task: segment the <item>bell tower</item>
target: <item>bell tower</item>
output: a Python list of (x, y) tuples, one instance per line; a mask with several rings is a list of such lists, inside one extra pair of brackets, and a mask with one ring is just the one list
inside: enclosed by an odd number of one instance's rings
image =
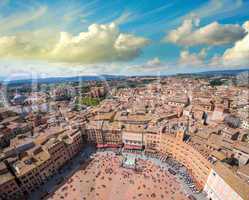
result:
[(183, 128), (182, 128), (178, 129), (178, 130), (176, 134), (176, 137), (178, 141), (183, 141), (184, 140), (185, 132)]

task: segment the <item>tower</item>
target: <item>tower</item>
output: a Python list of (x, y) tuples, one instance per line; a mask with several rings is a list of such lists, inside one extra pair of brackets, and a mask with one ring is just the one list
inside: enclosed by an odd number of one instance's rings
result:
[(183, 128), (179, 128), (176, 134), (176, 136), (177, 140), (182, 141), (184, 140), (185, 132)]

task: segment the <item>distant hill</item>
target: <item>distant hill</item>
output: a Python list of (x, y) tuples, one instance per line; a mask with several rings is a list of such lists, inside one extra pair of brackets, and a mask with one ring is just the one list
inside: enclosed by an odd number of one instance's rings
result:
[[(44, 78), (36, 80), (29, 79), (15, 80), (4, 82), (4, 77), (0, 77), (0, 81), (4, 84), (14, 85), (23, 84), (30, 84), (35, 81), (36, 81), (40, 84), (62, 83), (69, 82), (90, 81), (113, 80), (122, 80), (131, 77), (156, 77), (152, 75), (150, 76), (127, 76), (109, 75), (103, 74), (105, 75), (95, 76), (88, 76), (68, 77), (58, 77)], [(243, 72), (248, 72), (249, 74), (249, 69), (240, 69), (236, 70), (224, 70), (212, 71), (208, 71), (193, 73), (180, 73), (173, 75), (166, 75), (161, 77), (174, 76), (182, 76), (186, 77), (195, 76), (205, 77), (224, 76), (235, 76)]]
[(245, 72), (249, 72), (249, 69), (238, 69), (236, 70), (224, 70), (208, 71), (201, 72), (191, 73), (181, 73), (175, 75), (179, 76), (184, 75), (190, 76), (192, 75), (207, 76), (235, 76), (241, 73)]
[[(40, 84), (47, 84), (58, 83), (71, 82), (88, 81), (93, 81), (110, 80), (119, 80), (124, 78), (124, 76), (105, 75), (104, 75), (99, 75), (101, 76), (87, 76), (69, 77), (57, 77), (45, 78), (34, 80), (30, 79), (14, 80), (3, 82), (3, 84), (13, 85), (17, 84), (31, 84), (32, 82), (36, 82)], [(0, 77), (0, 81), (2, 81), (5, 79), (1, 79)]]

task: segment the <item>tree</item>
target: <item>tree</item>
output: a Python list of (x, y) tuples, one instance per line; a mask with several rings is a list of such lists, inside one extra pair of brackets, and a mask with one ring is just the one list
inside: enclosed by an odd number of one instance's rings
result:
[(223, 82), (222, 81), (218, 79), (213, 79), (215, 80), (211, 80), (210, 83), (211, 86), (219, 86), (223, 84)]

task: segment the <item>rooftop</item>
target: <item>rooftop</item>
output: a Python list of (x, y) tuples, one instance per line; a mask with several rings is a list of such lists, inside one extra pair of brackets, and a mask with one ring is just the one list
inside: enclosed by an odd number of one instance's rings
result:
[(249, 164), (248, 164), (246, 165), (239, 166), (238, 170), (237, 171), (238, 174), (248, 177), (246, 178), (249, 179)]
[[(30, 150), (30, 153), (32, 153), (32, 155), (28, 155), (24, 157), (20, 160), (13, 164), (13, 166), (16, 172), (17, 176), (21, 176), (31, 171), (39, 166), (43, 163), (47, 161), (50, 157), (49, 153), (46, 152), (42, 150), (36, 148), (32, 150)], [(40, 151), (37, 151), (38, 150)]]
[(102, 120), (106, 120), (110, 121), (114, 118), (115, 114), (115, 112), (108, 112), (104, 113), (98, 113), (98, 114), (94, 116), (93, 120), (99, 121)]
[(249, 195), (249, 185), (247, 184), (243, 181), (224, 164), (220, 162), (218, 162), (214, 164), (214, 169), (223, 180), (239, 195), (244, 199), (248, 199)]
[[(0, 172), (0, 186), (5, 183), (9, 181), (14, 179), (14, 176), (7, 170), (8, 171)], [(1, 161), (0, 165), (0, 169), (1, 168), (3, 164)]]
[(115, 120), (118, 121), (128, 122), (141, 123), (148, 123), (152, 118), (153, 117), (149, 114), (135, 114), (127, 113), (125, 114), (121, 112), (118, 112), (115, 117)]

